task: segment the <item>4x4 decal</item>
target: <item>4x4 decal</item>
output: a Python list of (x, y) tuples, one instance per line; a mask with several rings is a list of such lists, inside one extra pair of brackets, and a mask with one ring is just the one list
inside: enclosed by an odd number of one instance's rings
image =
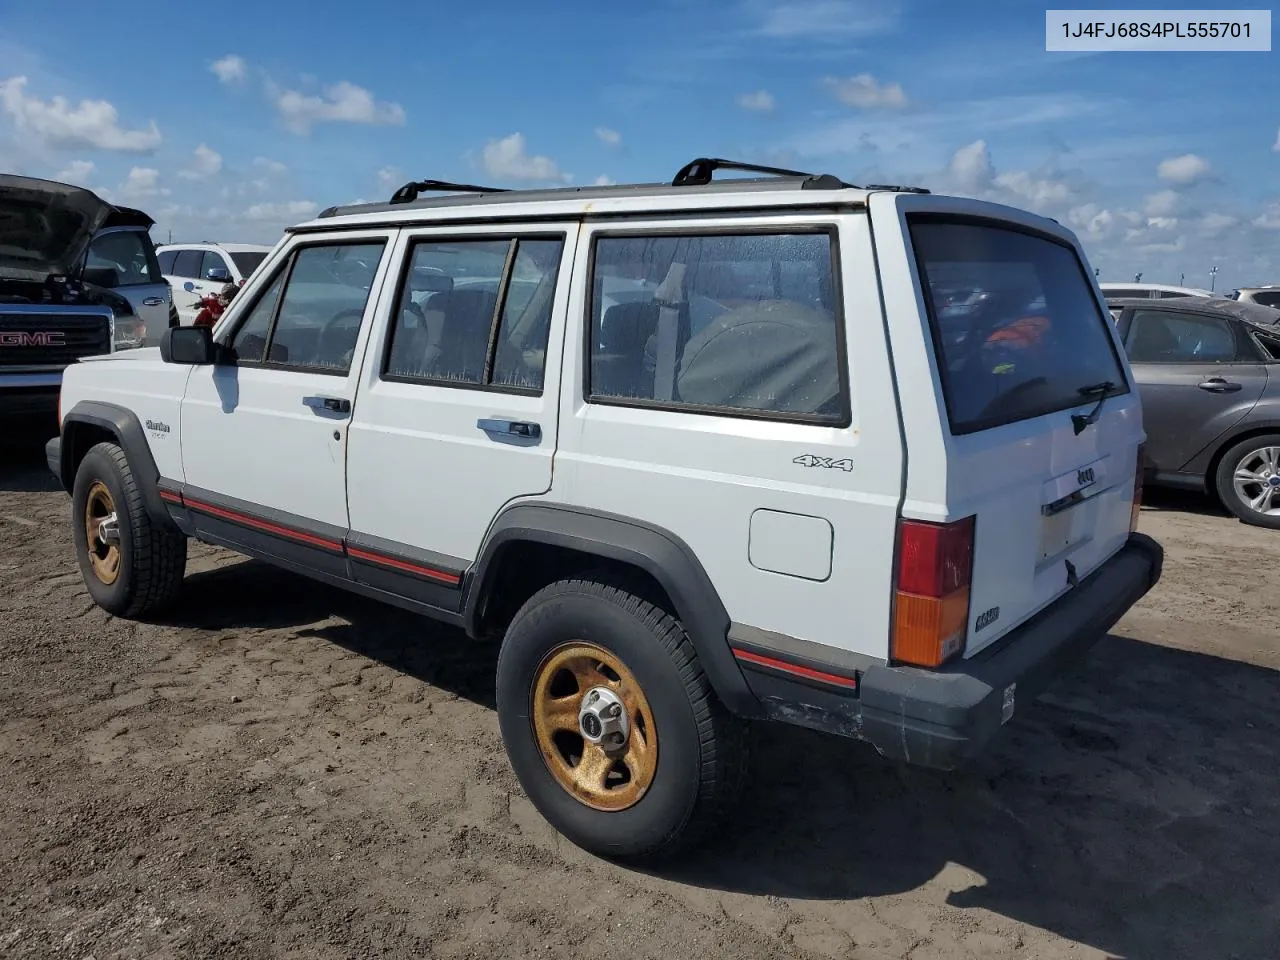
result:
[(832, 469), (840, 469), (848, 472), (853, 470), (854, 466), (852, 459), (834, 459), (830, 457), (823, 457), (807, 454), (794, 458), (792, 462), (805, 467), (818, 467)]

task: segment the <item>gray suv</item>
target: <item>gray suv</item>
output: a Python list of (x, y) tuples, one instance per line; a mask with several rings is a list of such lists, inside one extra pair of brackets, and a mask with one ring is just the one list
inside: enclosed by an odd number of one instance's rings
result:
[(1203, 490), (1218, 495), (1225, 507), (1245, 523), (1280, 529), (1280, 310), (1224, 298), (1191, 297), (1178, 299), (1109, 299), (1142, 399), (1147, 440), (1145, 450), (1148, 483)]

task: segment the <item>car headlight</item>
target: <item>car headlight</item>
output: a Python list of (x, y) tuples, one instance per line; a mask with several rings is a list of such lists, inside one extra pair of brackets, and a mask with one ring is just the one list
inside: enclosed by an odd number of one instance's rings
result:
[(135, 316), (117, 316), (114, 321), (113, 336), (113, 350), (117, 352), (129, 349), (140, 348), (145, 345), (146, 335), (145, 323)]

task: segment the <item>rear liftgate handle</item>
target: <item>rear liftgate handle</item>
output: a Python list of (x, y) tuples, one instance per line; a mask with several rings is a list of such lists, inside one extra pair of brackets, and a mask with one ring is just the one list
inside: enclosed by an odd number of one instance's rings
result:
[(541, 434), (540, 425), (534, 422), (489, 418), (482, 418), (477, 421), (477, 427), (491, 436), (511, 436), (535, 440), (540, 438)]

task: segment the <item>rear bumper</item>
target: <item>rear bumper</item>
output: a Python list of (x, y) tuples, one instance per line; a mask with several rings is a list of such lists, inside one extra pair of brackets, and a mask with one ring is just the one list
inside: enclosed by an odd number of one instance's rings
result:
[(869, 741), (884, 756), (917, 765), (945, 770), (955, 768), (980, 751), (1021, 706), (1035, 699), (1052, 681), (1078, 659), (1157, 583), (1162, 573), (1163, 548), (1146, 535), (1132, 534), (1124, 547), (1073, 590), (981, 654), (934, 671), (875, 663), (857, 672), (856, 686), (835, 684), (836, 675), (850, 672), (833, 667), (825, 672), (810, 660), (804, 666), (820, 679), (802, 678), (793, 670), (754, 670), (750, 662), (742, 662), (749, 682), (770, 717)]

